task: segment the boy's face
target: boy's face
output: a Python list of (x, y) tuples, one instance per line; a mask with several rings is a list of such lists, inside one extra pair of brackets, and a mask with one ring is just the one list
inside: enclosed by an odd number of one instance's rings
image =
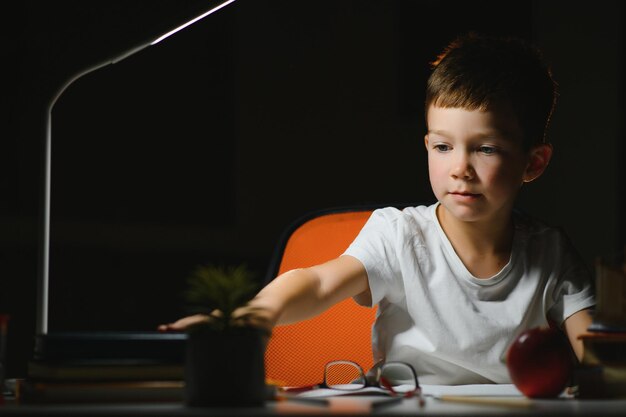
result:
[(431, 185), (435, 195), (447, 213), (459, 220), (468, 222), (502, 220), (508, 221), (517, 194), (523, 182), (530, 180), (528, 171), (529, 161), (529, 153), (523, 151), (522, 142), (523, 138), (521, 129), (514, 114), (505, 105), (493, 111), (468, 110), (460, 108), (445, 108), (430, 106), (427, 115), (428, 134), (424, 137), (428, 154), (429, 172)]

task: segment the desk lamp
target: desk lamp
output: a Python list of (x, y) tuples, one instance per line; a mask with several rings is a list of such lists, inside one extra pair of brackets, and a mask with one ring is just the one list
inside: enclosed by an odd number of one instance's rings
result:
[(124, 51), (110, 58), (88, 67), (68, 78), (61, 86), (49, 102), (46, 113), (46, 131), (44, 155), (44, 186), (42, 206), (40, 253), (37, 287), (37, 306), (35, 359), (50, 359), (56, 355), (91, 355), (90, 349), (96, 347), (103, 352), (118, 346), (111, 346), (111, 341), (141, 341), (150, 343), (155, 340), (175, 340), (180, 339), (179, 335), (168, 336), (164, 334), (138, 333), (68, 333), (48, 334), (49, 286), (50, 215), (51, 209), (51, 127), (52, 111), (57, 101), (69, 86), (79, 79), (87, 75), (111, 64), (115, 64), (150, 46), (154, 45), (235, 1), (236, 0), (222, 0), (208, 10), (183, 24), (155, 38)]

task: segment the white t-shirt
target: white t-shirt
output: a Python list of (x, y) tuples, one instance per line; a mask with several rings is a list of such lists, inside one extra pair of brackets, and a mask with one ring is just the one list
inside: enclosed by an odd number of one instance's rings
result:
[(469, 272), (455, 252), (439, 223), (435, 211), (438, 204), (400, 209), (391, 208), (379, 209), (374, 212), (358, 236), (345, 253), (361, 261), (367, 272), (373, 305), (378, 304), (379, 308), (373, 331), (374, 360), (402, 361), (412, 364), (423, 384), (511, 383), (504, 361), (507, 348), (517, 335), (526, 329), (547, 324), (549, 319), (559, 325), (572, 314), (595, 304), (590, 274), (563, 233), (519, 214), (514, 214), (515, 231), (512, 253), (508, 264), (494, 277), (479, 280)]

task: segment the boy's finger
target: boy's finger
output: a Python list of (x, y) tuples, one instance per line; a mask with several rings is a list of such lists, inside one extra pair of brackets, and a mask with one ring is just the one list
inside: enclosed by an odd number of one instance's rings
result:
[(188, 328), (189, 326), (210, 320), (208, 316), (200, 314), (191, 316), (185, 317), (176, 321), (172, 323), (164, 324), (158, 326), (158, 331), (173, 331), (184, 330)]

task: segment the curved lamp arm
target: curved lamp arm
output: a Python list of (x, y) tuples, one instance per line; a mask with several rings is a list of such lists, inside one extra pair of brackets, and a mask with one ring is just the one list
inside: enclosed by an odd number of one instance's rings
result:
[(39, 267), (37, 285), (37, 305), (36, 328), (37, 334), (46, 334), (48, 330), (49, 288), (50, 217), (51, 205), (51, 129), (52, 111), (57, 101), (69, 86), (82, 77), (109, 65), (117, 63), (148, 47), (156, 44), (177, 32), (191, 25), (231, 3), (236, 0), (225, 0), (200, 15), (164, 34), (155, 39), (129, 49), (111, 58), (80, 71), (66, 80), (51, 99), (46, 110), (46, 134), (44, 148), (44, 186), (42, 204), (42, 216)]

